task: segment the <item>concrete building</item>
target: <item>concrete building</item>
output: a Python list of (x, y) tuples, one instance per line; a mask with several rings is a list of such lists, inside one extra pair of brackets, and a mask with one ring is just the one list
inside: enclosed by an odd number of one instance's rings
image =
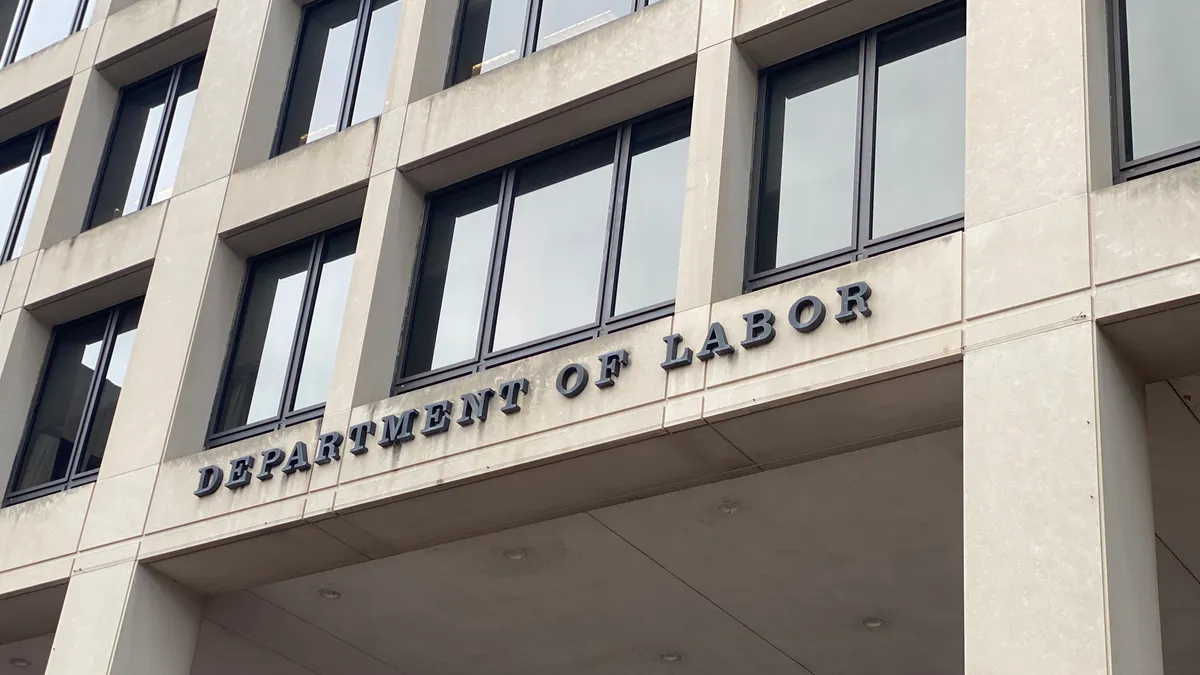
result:
[(0, 441), (0, 675), (772, 674), (1185, 675), (1200, 668), (1200, 105), (1200, 4), (1187, 0), (26, 0), (0, 2)]

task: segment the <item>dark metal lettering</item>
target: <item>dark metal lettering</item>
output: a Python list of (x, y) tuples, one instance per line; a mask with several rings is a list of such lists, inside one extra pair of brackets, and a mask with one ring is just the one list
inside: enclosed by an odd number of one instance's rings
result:
[(451, 401), (445, 400), (434, 403), (425, 405), (426, 417), (425, 424), (420, 433), (425, 436), (431, 436), (448, 431), (453, 407)]
[(743, 318), (746, 322), (746, 338), (740, 343), (742, 347), (749, 349), (761, 346), (769, 343), (776, 337), (775, 316), (770, 310), (763, 309), (744, 314)]
[(514, 414), (520, 412), (521, 408), (518, 402), (520, 394), (527, 394), (529, 390), (529, 381), (525, 378), (519, 378), (502, 384), (499, 389), (500, 396), (504, 399), (505, 405), (501, 408), (501, 412), (507, 415)]
[(373, 421), (368, 421), (353, 425), (348, 430), (348, 434), (353, 443), (349, 451), (352, 455), (359, 455), (367, 452), (366, 440), (367, 436), (376, 434), (376, 423)]
[(318, 438), (318, 446), (314, 462), (319, 465), (324, 465), (329, 463), (334, 460), (339, 461), (341, 460), (340, 448), (344, 440), (343, 434), (335, 430), (321, 434)]
[(870, 317), (872, 313), (868, 305), (868, 300), (871, 296), (873, 289), (865, 282), (861, 281), (844, 286), (838, 287), (837, 291), (841, 297), (841, 310), (834, 318), (840, 323), (847, 323), (857, 318), (855, 310), (865, 318)]
[(723, 326), (718, 322), (714, 322), (710, 327), (700, 351), (696, 352), (696, 357), (702, 361), (706, 361), (711, 359), (716, 355), (726, 356), (733, 353), (734, 349), (729, 343)]
[(459, 395), (463, 402), (462, 415), (455, 421), (461, 426), (468, 426), (474, 423), (476, 416), (480, 422), (485, 422), (488, 415), (491, 400), (495, 395), (495, 391), (489, 387), (473, 393)]
[(568, 398), (573, 398), (579, 395), (587, 386), (589, 379), (589, 375), (587, 369), (581, 365), (572, 363), (563, 368), (558, 375), (556, 381), (556, 388), (559, 393)]
[(252, 476), (251, 471), (255, 464), (255, 460), (254, 456), (243, 456), (230, 461), (231, 469), (229, 475), (229, 480), (225, 486), (230, 489), (237, 489), (248, 485), (251, 481)]
[(402, 412), (399, 416), (391, 415), (383, 417), (381, 421), (383, 429), (377, 445), (381, 447), (387, 447), (408, 442), (414, 439), (413, 429), (420, 412), (415, 409), (409, 409)]
[(665, 370), (671, 370), (692, 364), (693, 352), (689, 347), (685, 347), (681, 356), (678, 351), (680, 346), (683, 341), (683, 337), (678, 334), (673, 334), (662, 338), (667, 345), (666, 354), (666, 358), (659, 366)]
[(630, 361), (628, 351), (624, 349), (614, 351), (604, 354), (598, 357), (601, 364), (601, 370), (600, 377), (595, 381), (595, 386), (599, 388), (605, 388), (612, 387), (615, 383), (614, 378), (619, 377), (622, 366), (628, 366)]
[[(809, 333), (817, 329), (823, 322), (826, 316), (826, 307), (820, 299), (814, 296), (806, 296), (797, 300), (790, 308), (788, 317), (790, 323), (794, 329), (801, 333)], [(811, 310), (807, 320), (803, 319), (804, 310)]]
[(308, 458), (308, 452), (307, 445), (301, 441), (295, 444), (286, 462), (281, 470), (286, 475), (290, 475), (297, 471), (305, 472), (312, 468)]
[(285, 461), (286, 456), (283, 450), (279, 448), (272, 448), (262, 452), (263, 461), (259, 472), (256, 477), (262, 481), (271, 480), (273, 477), (273, 470), (281, 465)]
[(213, 465), (204, 467), (199, 470), (200, 477), (198, 486), (193, 494), (198, 497), (203, 497), (208, 496), (216, 492), (221, 485), (224, 477), (222, 469), (218, 466)]

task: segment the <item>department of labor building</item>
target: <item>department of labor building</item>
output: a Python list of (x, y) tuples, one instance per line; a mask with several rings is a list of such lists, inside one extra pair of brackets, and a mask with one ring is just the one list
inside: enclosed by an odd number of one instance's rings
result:
[(1194, 675), (1200, 672), (1200, 2), (1164, 0), (0, 0), (0, 675)]

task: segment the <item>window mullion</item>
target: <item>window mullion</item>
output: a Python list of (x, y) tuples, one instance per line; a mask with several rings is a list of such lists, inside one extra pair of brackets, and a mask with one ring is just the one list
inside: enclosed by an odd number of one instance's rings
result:
[(33, 0), (24, 0), (15, 13), (9, 40), (4, 47), (3, 59), (0, 61), (0, 65), (7, 65), (12, 63), (21, 40)]
[(339, 113), (338, 132), (350, 126), (353, 112), (353, 102), (360, 79), (363, 56), (365, 52), (372, 0), (360, 0), (359, 10), (354, 41), (351, 50), (351, 59), (343, 92), (343, 96)]
[(185, 62), (174, 66), (164, 103), (164, 108), (150, 158), (149, 169), (142, 190), (139, 202), (138, 210), (146, 208), (150, 203), (155, 185), (160, 171), (167, 137), (174, 113), (178, 96), (178, 90), (184, 69)]
[(508, 169), (503, 173), (497, 211), (497, 220), (493, 240), (493, 249), (491, 255), (479, 341), (475, 359), (483, 359), (489, 354), (496, 321), (505, 259), (515, 197), (516, 169)]
[(305, 288), (301, 300), (300, 312), (294, 332), (289, 361), (285, 376), (283, 395), (281, 397), (278, 417), (280, 421), (290, 412), (297, 388), (301, 361), (304, 354), (304, 343), (307, 338), (318, 286), (323, 253), (327, 236), (323, 235), (315, 240), (312, 246)]
[(30, 158), (17, 197), (6, 235), (3, 241), (0, 241), (0, 263), (9, 260), (13, 252), (19, 227), (24, 215), (25, 209), (29, 207), (28, 203), (37, 168), (37, 163), (45, 138), (48, 125), (44, 125), (36, 131), (36, 136), (31, 148)]
[(874, 144), (876, 128), (876, 114), (878, 31), (873, 31), (864, 36), (860, 74), (860, 99), (856, 164), (855, 213), (855, 246), (861, 259), (864, 248), (871, 238), (871, 226), (874, 161)]
[(524, 36), (522, 47), (521, 58), (525, 58), (535, 51), (542, 4), (543, 0), (528, 0), (526, 23)]
[(71, 32), (73, 33), (83, 29), (82, 23), (86, 7), (89, 0), (77, 0), (75, 13), (71, 25), (72, 27)]
[(631, 158), (632, 124), (626, 124), (618, 132), (615, 153), (612, 186), (610, 193), (610, 198), (602, 279), (597, 316), (599, 326), (605, 325), (612, 316), (615, 297), (622, 234), (625, 217), (625, 202), (627, 197)]
[(74, 442), (66, 478), (70, 480), (77, 472), (78, 464), (85, 450), (84, 446), (92, 427), (108, 364), (114, 344), (121, 313), (121, 309), (112, 309), (109, 313), (100, 349), (84, 406), (83, 412)]

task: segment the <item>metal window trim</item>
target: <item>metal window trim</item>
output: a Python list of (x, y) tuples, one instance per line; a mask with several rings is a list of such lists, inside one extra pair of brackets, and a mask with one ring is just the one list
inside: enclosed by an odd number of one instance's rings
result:
[[(112, 343), (115, 339), (112, 333), (119, 318), (126, 312), (142, 304), (144, 298), (135, 298), (94, 313), (55, 326), (52, 330), (39, 372), (32, 400), (28, 410), (12, 468), (0, 507), (4, 507), (62, 491), (94, 480), (99, 470), (80, 472), (76, 468), (83, 451), (81, 439), (86, 439), (85, 426), (90, 427), (90, 422), (95, 413), (93, 392), (103, 381), (107, 365), (106, 359), (111, 357)], [(15, 489), (28, 455), (27, 445), (33, 430), (32, 425), (45, 394), (46, 377), (56, 348), (61, 338), (61, 332), (103, 313), (108, 313), (100, 357), (92, 377), (80, 421), (75, 433), (72, 453), (68, 460), (66, 476), (18, 491)]]
[[(612, 240), (618, 223), (623, 227), (625, 203), (616, 201), (621, 182), (629, 180), (629, 165), (632, 159), (632, 132), (639, 125), (667, 118), (691, 107), (693, 102), (690, 97), (543, 151), (459, 183), (427, 193), (418, 253), (411, 284), (392, 387), (393, 394), (448, 380), (586, 339), (606, 334), (669, 314), (673, 311), (674, 299), (614, 316), (609, 309), (615, 296), (615, 279), (620, 258), (612, 254), (612, 249), (620, 244)], [(598, 297), (601, 309), (595, 322), (492, 352), (490, 348), (495, 327), (516, 186), (516, 173), (528, 165), (549, 159), (610, 136), (614, 145), (614, 177), (610, 189), (604, 263)], [(497, 212), (476, 352), (473, 358), (419, 373), (404, 376), (404, 367), (410, 349), (418, 290), (426, 263), (433, 202), (498, 178), (500, 182), (497, 199)], [(625, 200), (628, 190), (621, 190), (620, 199)]]
[[(879, 38), (919, 29), (956, 14), (965, 15), (965, 0), (948, 0), (760, 70), (751, 181), (752, 196), (749, 202), (743, 292), (750, 292), (813, 274), (962, 229), (963, 214), (953, 215), (876, 238), (871, 234), (872, 222), (877, 104)], [(855, 177), (851, 245), (798, 261), (760, 271), (756, 270), (765, 188), (764, 181), (768, 157), (770, 112), (775, 83), (782, 77), (805, 68), (824, 58), (857, 47), (859, 51), (859, 92), (855, 147)]]
[[(326, 402), (293, 411), (288, 410), (293, 401), (303, 347), (296, 342), (306, 340), (319, 286), (321, 259), (320, 255), (326, 240), (361, 227), (361, 218), (357, 218), (328, 229), (252, 257), (246, 260), (242, 283), (238, 298), (237, 312), (226, 341), (226, 349), (204, 444), (206, 450), (322, 416)], [(304, 292), (301, 298), (301, 311), (295, 328), (277, 414), (271, 417), (224, 430), (219, 429), (236, 348), (246, 321), (247, 301), (252, 290), (252, 279), (257, 268), (267, 261), (309, 246), (309, 260)]]
[(5, 145), (22, 141), (30, 135), (36, 135), (32, 145), (28, 169), (20, 187), (12, 218), (5, 237), (0, 243), (0, 263), (12, 260), (19, 228), (27, 209), (31, 206), (30, 202), (33, 187), (39, 167), (42, 153), (50, 130), (56, 127), (58, 120), (53, 120), (9, 140), (0, 145)]

